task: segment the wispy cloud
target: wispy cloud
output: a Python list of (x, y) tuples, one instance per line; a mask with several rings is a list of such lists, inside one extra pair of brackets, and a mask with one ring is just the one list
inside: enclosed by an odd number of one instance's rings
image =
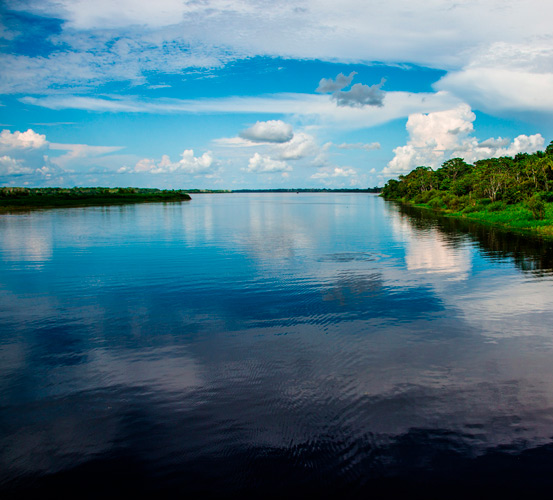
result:
[(372, 143), (342, 143), (335, 146), (340, 149), (353, 150), (357, 149), (369, 151), (380, 149), (381, 145), (377, 141)]
[(460, 104), (460, 100), (447, 92), (431, 93), (386, 92), (386, 107), (337, 107), (326, 96), (313, 94), (285, 93), (248, 97), (208, 98), (193, 100), (158, 98), (160, 99), (142, 99), (134, 97), (115, 98), (111, 97), (92, 97), (69, 95), (53, 95), (41, 97), (26, 96), (20, 99), (24, 103), (56, 110), (67, 109), (77, 109), (100, 112), (125, 113), (153, 113), (157, 114), (180, 113), (237, 113), (270, 114), (309, 117), (313, 118), (320, 124), (329, 124), (346, 129), (366, 128), (410, 115), (417, 112), (430, 112), (448, 109)]

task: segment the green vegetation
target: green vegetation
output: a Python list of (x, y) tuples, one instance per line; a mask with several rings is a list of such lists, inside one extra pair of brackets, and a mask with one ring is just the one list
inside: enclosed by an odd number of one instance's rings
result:
[(437, 171), (425, 166), (418, 167), (405, 176), (401, 175), (398, 180), (389, 180), (382, 190), (382, 196), (387, 199), (399, 201), (445, 212), (453, 216), (466, 218), (511, 229), (533, 232), (545, 236), (553, 237), (553, 140), (546, 149), (532, 154), (521, 153), (513, 157), (505, 157), (480, 160), (471, 165), (459, 158), (449, 159)]
[(121, 204), (143, 202), (169, 202), (191, 200), (189, 194), (181, 190), (165, 190), (142, 188), (106, 188), (100, 187), (86, 188), (82, 187), (68, 188), (38, 188), (4, 187), (0, 189), (0, 210), (38, 208), (68, 207), (98, 205)]

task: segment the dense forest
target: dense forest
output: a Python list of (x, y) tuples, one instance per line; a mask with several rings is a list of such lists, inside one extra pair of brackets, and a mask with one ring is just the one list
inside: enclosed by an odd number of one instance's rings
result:
[[(505, 157), (485, 159), (469, 164), (460, 158), (449, 159), (437, 170), (423, 166), (417, 167), (406, 175), (400, 175), (398, 180), (389, 180), (382, 190), (382, 196), (387, 199), (425, 205), (437, 210), (443, 210), (461, 215), (470, 214), (475, 218), (491, 220), (496, 219), (506, 225), (517, 225), (516, 223), (509, 224), (509, 219), (518, 221), (519, 227), (536, 226), (527, 221), (542, 221), (553, 218), (553, 140), (546, 149), (532, 154), (520, 153), (513, 157)], [(499, 212), (504, 214), (504, 221), (500, 221)]]

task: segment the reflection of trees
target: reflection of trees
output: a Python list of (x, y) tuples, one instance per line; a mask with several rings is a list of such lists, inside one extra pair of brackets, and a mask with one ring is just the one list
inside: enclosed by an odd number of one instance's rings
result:
[(516, 266), (523, 271), (529, 271), (538, 275), (553, 273), (553, 243), (528, 234), (521, 234), (471, 221), (444, 216), (430, 210), (420, 208), (393, 202), (390, 202), (402, 218), (407, 219), (410, 225), (416, 230), (425, 232), (431, 229), (438, 230), (445, 240), (454, 247), (460, 246), (462, 242), (468, 238), (478, 244), (488, 258), (495, 259), (512, 259)]

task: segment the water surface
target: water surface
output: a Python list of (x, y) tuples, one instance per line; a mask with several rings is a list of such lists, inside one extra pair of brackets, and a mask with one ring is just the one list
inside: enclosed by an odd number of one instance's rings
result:
[(78, 491), (82, 494), (143, 490), (221, 496), (315, 494), (366, 496), (370, 493), (465, 488), (545, 491), (553, 485), (553, 251), (552, 244), (403, 208), (368, 194), (263, 194), (196, 195), (191, 202), (63, 209), (0, 215), (0, 490), (7, 494)]

